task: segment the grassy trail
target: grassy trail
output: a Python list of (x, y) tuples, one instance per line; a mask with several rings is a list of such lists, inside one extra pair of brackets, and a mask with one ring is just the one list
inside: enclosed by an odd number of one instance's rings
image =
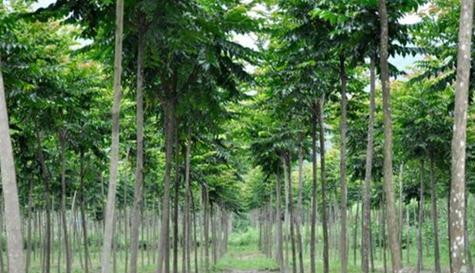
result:
[(221, 259), (218, 262), (213, 269), (214, 272), (232, 273), (263, 273), (276, 272), (278, 271), (278, 267), (275, 261), (266, 257), (254, 246), (250, 246), (240, 247), (231, 245), (229, 250), (227, 254)]

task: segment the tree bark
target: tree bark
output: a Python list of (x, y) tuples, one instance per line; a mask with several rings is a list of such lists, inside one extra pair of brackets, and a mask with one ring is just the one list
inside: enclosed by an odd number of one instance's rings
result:
[(61, 196), (61, 217), (64, 241), (65, 250), (66, 266), (66, 273), (70, 273), (72, 269), (72, 256), (68, 233), (66, 214), (66, 181), (65, 170), (66, 172), (65, 149), (66, 133), (63, 129), (59, 134), (60, 152), (60, 162)]
[[(144, 69), (143, 71), (144, 59), (144, 34), (141, 26), (138, 35), (137, 58), (137, 67), (136, 98), (136, 124), (137, 128), (136, 137), (136, 146), (137, 152), (136, 157), (136, 161), (134, 197), (130, 232), (130, 258), (129, 273), (137, 273), (137, 262), (139, 246), (139, 233), (141, 222), (141, 214), (143, 202), (143, 186), (144, 154), (144, 149), (143, 145), (144, 137), (144, 120), (143, 97)], [(140, 18), (139, 22), (143, 22)]]
[(455, 89), (454, 126), (451, 148), (452, 155), (451, 168), (451, 189), (449, 217), (450, 236), (451, 273), (457, 273), (466, 270), (466, 260), (464, 248), (465, 242), (464, 230), (465, 194), (465, 176), (466, 142), (467, 112), (468, 104), (468, 92), (470, 76), (471, 47), (473, 16), (473, 9), (474, 5), (473, 0), (462, 0), (461, 3), (460, 17), (458, 38), (459, 42), (458, 46), (457, 67)]
[(23, 273), (25, 270), (25, 259), (23, 249), (23, 240), (21, 228), (21, 219), (15, 168), (12, 145), (9, 130), (9, 123), (3, 77), (1, 69), (1, 58), (0, 60), (0, 147), (2, 151), (0, 157), (0, 168), (3, 194), (4, 198), (5, 219), (8, 219), (5, 224), (6, 228), (8, 264), (8, 272), (13, 273)]
[[(194, 273), (198, 273), (199, 264), (198, 253), (198, 244), (197, 227), (196, 229), (197, 223), (197, 218), (195, 210), (195, 203), (193, 195), (193, 191), (190, 190), (190, 197), (192, 214), (193, 230), (193, 240), (194, 260)], [(190, 267), (190, 271), (191, 273), (191, 269)]]
[(169, 218), (170, 210), (169, 206), (170, 198), (170, 190), (171, 168), (172, 170), (174, 136), (176, 117), (175, 109), (176, 105), (174, 98), (169, 98), (168, 101), (164, 101), (163, 104), (165, 112), (165, 158), (165, 170), (163, 187), (162, 212), (162, 219), (160, 237), (160, 248), (158, 268), (157, 273), (169, 273)]
[(297, 205), (298, 207), (296, 211), (295, 218), (295, 224), (297, 244), (297, 249), (299, 265), (299, 272), (304, 273), (303, 251), (303, 247), (301, 231), (303, 209), (302, 201), (303, 187), (303, 136), (302, 134), (300, 141), (299, 149), (298, 154), (298, 200)]
[(276, 182), (275, 186), (276, 196), (275, 204), (276, 208), (276, 236), (277, 240), (276, 247), (276, 259), (279, 266), (279, 269), (280, 273), (284, 273), (285, 271), (283, 260), (283, 244), (282, 231), (281, 208), (281, 179), (280, 174), (276, 174)]
[(86, 195), (85, 196), (84, 174), (84, 153), (82, 150), (80, 153), (80, 193), (81, 197), (80, 204), (81, 222), (82, 226), (83, 244), (84, 252), (84, 271), (85, 273), (89, 273), (89, 266), (90, 262), (89, 255), (88, 243), (87, 222), (85, 210), (85, 201)]
[(371, 209), (371, 187), (372, 175), (374, 136), (374, 124), (376, 108), (375, 100), (376, 70), (376, 55), (373, 53), (370, 60), (370, 94), (369, 117), (368, 122), (367, 145), (366, 155), (365, 176), (363, 191), (363, 217), (362, 240), (362, 271), (365, 273), (369, 273), (369, 258), (371, 250), (370, 239), (370, 227), (371, 223), (370, 219)]
[(326, 192), (326, 183), (325, 160), (325, 151), (324, 112), (323, 110), (324, 106), (324, 100), (323, 96), (317, 104), (317, 113), (320, 126), (319, 129), (320, 151), (320, 164), (321, 169), (320, 176), (321, 174), (322, 208), (322, 217), (323, 243), (323, 252), (322, 250), (323, 258), (323, 273), (329, 273), (329, 257), (328, 226), (327, 207)]
[(205, 184), (202, 188), (203, 192), (203, 212), (204, 230), (203, 228), (204, 234), (204, 245), (203, 243), (204, 248), (205, 260), (204, 259), (205, 268), (205, 272), (208, 272), (209, 268), (209, 214), (208, 209), (209, 211), (209, 206), (208, 189), (206, 185)]
[(315, 101), (312, 107), (312, 201), (311, 222), (310, 245), (310, 273), (315, 273), (316, 271), (315, 257), (316, 257), (315, 249), (316, 239), (316, 228), (317, 206), (317, 131), (317, 107), (318, 101)]
[(435, 166), (433, 158), (431, 156), (430, 161), (430, 180), (431, 202), (431, 213), (433, 233), (434, 246), (434, 269), (435, 273), (441, 273), (440, 255), (439, 244), (438, 221), (437, 195), (436, 191), (437, 187), (436, 179), (435, 174)]
[(46, 166), (44, 154), (42, 149), (42, 142), (41, 133), (37, 128), (36, 135), (38, 148), (38, 160), (40, 164), (41, 174), (44, 185), (44, 194), (45, 204), (46, 218), (44, 240), (44, 245), (43, 268), (43, 273), (50, 273), (51, 261), (51, 238), (52, 234), (51, 217), (51, 210), (52, 204), (51, 204), (50, 181), (50, 176), (48, 170)]
[[(34, 178), (30, 177), (28, 193), (28, 214), (27, 241), (27, 245), (26, 264), (26, 268), (25, 272), (28, 273), (30, 269), (31, 261), (31, 256), (33, 249), (32, 241), (32, 237), (33, 205), (33, 197), (32, 193), (33, 189), (33, 179)], [(3, 273), (3, 262), (1, 266), (0, 264), (0, 272)], [(0, 256), (2, 256), (1, 251), (0, 252)], [(1, 260), (4, 257), (0, 257)]]
[[(403, 209), (403, 178), (404, 162), (400, 165), (398, 182), (399, 184), (399, 210), (398, 214), (399, 220), (398, 222), (399, 226), (399, 231), (398, 235), (399, 245), (402, 246), (403, 222), (404, 224)], [(403, 264), (403, 260), (404, 262), (402, 247), (400, 247), (400, 250), (401, 264)]]
[(341, 226), (340, 231), (340, 245), (339, 249), (340, 253), (340, 273), (346, 273), (348, 270), (348, 257), (347, 234), (347, 192), (346, 169), (346, 147), (347, 139), (346, 141), (348, 127), (347, 124), (347, 77), (345, 67), (345, 58), (342, 52), (340, 56), (340, 70), (341, 92), (340, 108), (341, 112), (340, 127), (340, 186), (341, 190), (340, 216), (340, 222)]
[(393, 273), (399, 273), (401, 270), (400, 247), (398, 239), (398, 229), (395, 206), (394, 203), (392, 159), (393, 140), (391, 108), (391, 101), (390, 84), (388, 58), (389, 57), (388, 50), (389, 37), (388, 28), (388, 16), (385, 0), (379, 0), (379, 9), (381, 28), (380, 64), (381, 68), (381, 79), (383, 94), (384, 138), (384, 188), (386, 196), (386, 204), (387, 222), (389, 242), (391, 252), (392, 270)]
[(289, 217), (290, 239), (291, 246), (292, 264), (292, 272), (297, 273), (297, 262), (296, 253), (295, 230), (295, 219), (293, 207), (293, 202), (291, 172), (291, 165), (290, 167), (291, 162), (289, 153), (282, 156), (284, 170), (286, 170), (285, 174), (286, 180), (288, 187), (288, 197), (289, 201), (288, 205)]
[[(185, 250), (183, 259), (185, 260), (183, 273), (190, 273), (191, 269), (191, 254), (190, 247), (191, 249), (190, 240), (191, 227), (190, 222), (190, 195), (191, 187), (190, 183), (191, 161), (191, 140), (189, 139), (185, 144), (185, 185), (184, 220), (184, 246)], [(189, 133), (189, 138), (191, 137)]]
[(417, 263), (417, 273), (420, 273), (423, 268), (423, 248), (422, 239), (423, 235), (422, 228), (424, 217), (424, 164), (424, 160), (420, 159), (420, 178), (419, 199), (418, 220), (417, 243), (418, 256)]
[(173, 209), (173, 259), (172, 263), (173, 267), (172, 269), (173, 273), (178, 273), (178, 248), (179, 240), (178, 236), (179, 236), (178, 231), (179, 219), (178, 215), (179, 211), (179, 199), (180, 175), (179, 168), (180, 160), (179, 151), (178, 146), (179, 148), (178, 137), (178, 129), (176, 125), (175, 127), (175, 181), (174, 186)]
[(110, 155), (110, 163), (109, 180), (107, 202), (105, 212), (105, 221), (103, 243), (101, 257), (101, 273), (111, 273), (111, 260), (112, 242), (114, 231), (115, 204), (117, 183), (119, 156), (119, 138), (120, 116), (120, 104), (122, 92), (121, 87), (122, 61), (123, 20), (124, 14), (124, 0), (117, 0), (116, 5), (116, 19), (115, 42), (114, 71), (114, 84), (113, 82), (114, 95), (112, 111), (112, 141)]

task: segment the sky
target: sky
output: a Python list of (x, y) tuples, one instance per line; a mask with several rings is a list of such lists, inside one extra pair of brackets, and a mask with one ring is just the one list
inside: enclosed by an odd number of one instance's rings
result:
[[(390, 57), (389, 61), (394, 65), (400, 70), (408, 70), (417, 61), (422, 59), (422, 55), (418, 55), (414, 56), (400, 56)], [(252, 34), (240, 34), (234, 36), (233, 40), (246, 47), (257, 49), (257, 35), (250, 33)], [(406, 15), (401, 21), (401, 23), (406, 24), (412, 24), (417, 23), (421, 19), (416, 13)], [(57, 1), (55, 0), (39, 0), (33, 4), (33, 9), (37, 9), (43, 7), (45, 7)], [(258, 4), (256, 8), (259, 12), (266, 8), (260, 4)], [(425, 9), (426, 7), (424, 6), (420, 9)], [(249, 0), (244, 0), (245, 2)]]

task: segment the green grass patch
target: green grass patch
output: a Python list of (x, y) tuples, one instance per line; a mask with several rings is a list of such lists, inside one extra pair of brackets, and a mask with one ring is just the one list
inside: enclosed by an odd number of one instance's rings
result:
[(233, 250), (227, 253), (214, 267), (213, 270), (215, 272), (222, 272), (232, 270), (247, 270), (270, 271), (278, 271), (278, 267), (276, 263), (271, 259), (267, 258), (259, 252), (255, 251)]

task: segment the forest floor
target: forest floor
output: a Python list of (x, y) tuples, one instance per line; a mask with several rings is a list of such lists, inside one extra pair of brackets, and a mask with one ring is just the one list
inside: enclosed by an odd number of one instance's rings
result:
[(231, 273), (267, 273), (274, 272), (278, 271), (278, 267), (275, 261), (266, 257), (254, 247), (241, 247), (231, 246), (226, 255), (218, 261), (218, 262), (214, 267), (214, 272)]

